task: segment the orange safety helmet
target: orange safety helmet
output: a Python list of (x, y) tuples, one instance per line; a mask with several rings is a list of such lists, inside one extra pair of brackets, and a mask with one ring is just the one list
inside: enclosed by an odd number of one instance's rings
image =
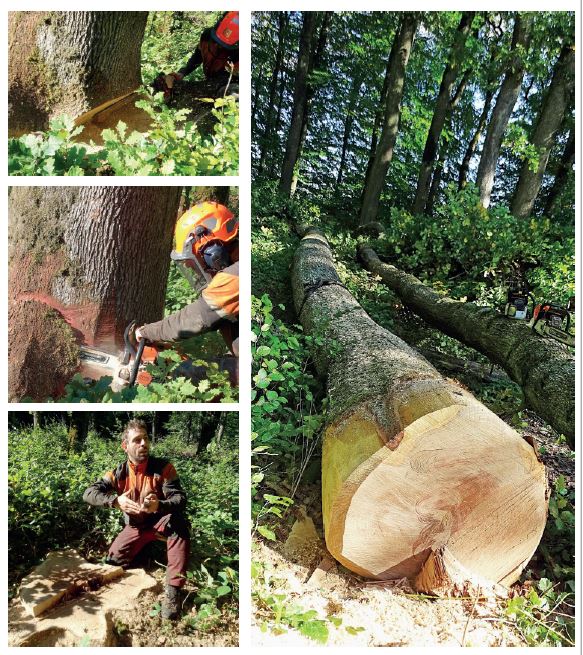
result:
[(226, 12), (226, 13), (211, 30), (211, 37), (220, 45), (227, 49), (234, 49), (238, 48), (239, 34), (239, 12), (237, 11)]
[(178, 221), (175, 228), (175, 247), (170, 256), (177, 264), (181, 272), (195, 290), (199, 291), (210, 282), (214, 274), (231, 263), (232, 255), (237, 252), (238, 220), (225, 206), (215, 202), (207, 201), (197, 204), (185, 212)]

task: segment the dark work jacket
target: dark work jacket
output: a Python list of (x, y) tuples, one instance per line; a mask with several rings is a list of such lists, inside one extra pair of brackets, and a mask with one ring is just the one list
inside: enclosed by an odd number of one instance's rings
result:
[(193, 303), (160, 321), (143, 326), (141, 330), (144, 337), (152, 342), (165, 341), (180, 341), (211, 330), (220, 330), (223, 337), (231, 350), (238, 356), (239, 275), (239, 263), (236, 262), (216, 274), (202, 292), (200, 297)]
[(231, 50), (223, 47), (211, 38), (211, 32), (210, 28), (203, 31), (198, 47), (190, 58), (185, 66), (181, 68), (178, 72), (184, 76), (190, 75), (201, 63), (206, 78), (209, 79), (224, 72), (228, 62), (234, 64), (234, 74), (238, 75), (238, 67), (239, 55), (238, 48)]
[(136, 466), (127, 461), (119, 465), (114, 469), (105, 473), (103, 477), (85, 490), (83, 497), (84, 501), (94, 506), (111, 507), (118, 496), (128, 492), (128, 497), (140, 504), (149, 493), (155, 493), (159, 499), (159, 510), (154, 513), (144, 512), (136, 516), (131, 516), (124, 513), (124, 524), (138, 527), (155, 525), (164, 515), (182, 513), (186, 506), (186, 495), (180, 484), (175, 468), (168, 460), (150, 456), (147, 461)]

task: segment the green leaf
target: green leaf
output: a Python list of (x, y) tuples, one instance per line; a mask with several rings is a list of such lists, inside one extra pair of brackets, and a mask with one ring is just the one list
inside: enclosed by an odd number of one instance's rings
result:
[(258, 526), (257, 530), (263, 537), (271, 541), (276, 541), (276, 536), (274, 532), (265, 526)]
[(329, 635), (329, 631), (324, 620), (312, 620), (301, 624), (298, 629), (304, 635), (317, 642), (324, 644), (327, 642)]

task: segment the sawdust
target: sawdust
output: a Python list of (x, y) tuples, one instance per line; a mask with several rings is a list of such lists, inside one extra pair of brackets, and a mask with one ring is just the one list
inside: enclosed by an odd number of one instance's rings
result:
[(42, 401), (62, 394), (64, 387), (79, 367), (78, 348), (72, 331), (66, 322), (55, 312), (43, 304), (33, 301), (10, 301), (9, 306), (8, 337), (8, 372), (9, 400), (16, 403), (27, 397), (35, 401)]
[[(526, 646), (511, 626), (504, 623), (495, 600), (475, 604), (472, 599), (427, 599), (415, 594), (405, 579), (399, 581), (379, 583), (364, 581), (337, 565), (320, 577), (318, 586), (307, 584), (311, 577), (314, 550), (305, 549), (306, 558), (300, 559), (301, 551), (294, 552), (294, 562), (284, 555), (281, 549), (268, 547), (265, 543), (257, 541), (253, 544), (254, 560), (264, 564), (266, 578), (254, 581), (255, 590), (265, 588), (265, 579), (271, 579), (271, 593), (284, 594), (289, 598), (289, 605), (299, 605), (304, 611), (316, 610), (321, 620), (331, 615), (343, 619), (339, 628), (329, 624), (328, 646), (443, 646), (458, 647), (462, 645), (487, 647)], [(273, 616), (254, 600), (251, 635), (253, 646), (314, 646), (319, 644), (287, 626), (283, 635), (273, 631)]]

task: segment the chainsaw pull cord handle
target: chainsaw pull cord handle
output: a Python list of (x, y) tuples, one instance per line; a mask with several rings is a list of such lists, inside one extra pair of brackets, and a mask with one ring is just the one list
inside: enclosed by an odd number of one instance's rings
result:
[(146, 343), (146, 339), (142, 339), (138, 341), (138, 346), (133, 365), (128, 385), (130, 387), (134, 386), (137, 378), (139, 369), (141, 362), (143, 353)]

